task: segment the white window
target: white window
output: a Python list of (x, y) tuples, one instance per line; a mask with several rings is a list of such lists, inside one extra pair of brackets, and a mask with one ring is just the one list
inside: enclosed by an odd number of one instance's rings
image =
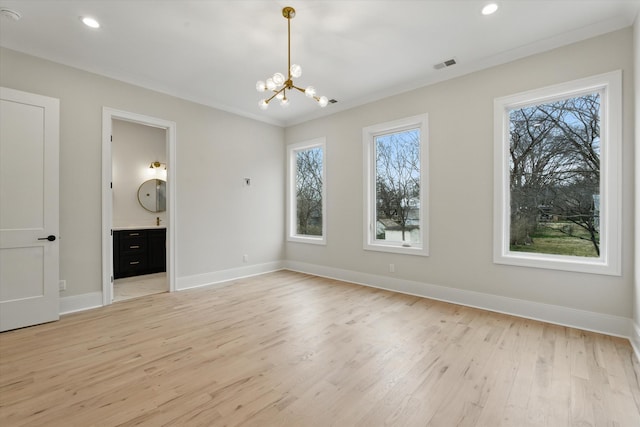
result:
[(288, 240), (292, 241), (319, 244), (326, 244), (326, 233), (325, 160), (325, 138), (314, 139), (314, 140), (291, 145), (288, 148), (288, 168), (287, 205)]
[(364, 192), (365, 196), (364, 215), (364, 249), (427, 256), (428, 251), (428, 143), (427, 114), (370, 126), (363, 129), (364, 175)]
[(613, 275), (621, 275), (620, 251), (621, 119), (621, 72), (618, 71), (496, 99), (494, 103), (494, 263)]

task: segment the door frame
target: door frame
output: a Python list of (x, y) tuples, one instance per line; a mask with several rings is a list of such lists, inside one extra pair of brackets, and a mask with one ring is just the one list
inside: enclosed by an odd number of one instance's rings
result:
[(167, 276), (169, 284), (169, 292), (174, 292), (176, 288), (176, 234), (175, 230), (176, 218), (176, 123), (171, 121), (135, 113), (115, 109), (103, 106), (102, 129), (102, 264), (102, 283), (103, 305), (111, 305), (113, 298), (113, 240), (112, 236), (113, 222), (112, 169), (112, 158), (111, 141), (113, 120), (120, 120), (163, 129), (166, 131), (167, 185)]

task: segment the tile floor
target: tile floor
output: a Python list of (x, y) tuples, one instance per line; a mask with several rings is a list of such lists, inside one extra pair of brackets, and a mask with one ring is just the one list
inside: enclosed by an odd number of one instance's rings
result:
[(113, 302), (116, 302), (152, 294), (167, 292), (168, 290), (168, 283), (166, 273), (156, 273), (147, 275), (118, 279), (114, 281), (114, 297)]

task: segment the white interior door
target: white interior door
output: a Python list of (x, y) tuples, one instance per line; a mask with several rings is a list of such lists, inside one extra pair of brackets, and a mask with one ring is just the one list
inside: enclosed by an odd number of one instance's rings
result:
[(59, 238), (59, 100), (6, 88), (0, 88), (0, 331), (9, 330), (59, 319)]

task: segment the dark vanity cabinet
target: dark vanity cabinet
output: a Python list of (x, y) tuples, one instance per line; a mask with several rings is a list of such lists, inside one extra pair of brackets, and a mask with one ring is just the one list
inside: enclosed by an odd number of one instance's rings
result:
[(142, 229), (120, 230), (113, 232), (113, 243), (114, 279), (161, 272), (166, 271), (166, 228), (159, 229)]

